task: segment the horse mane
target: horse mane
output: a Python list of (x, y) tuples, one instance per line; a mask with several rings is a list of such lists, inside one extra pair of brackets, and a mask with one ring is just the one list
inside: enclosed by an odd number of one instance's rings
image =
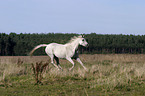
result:
[(80, 38), (82, 38), (81, 34), (80, 36), (75, 36), (71, 38), (71, 39), (67, 44), (71, 43), (77, 39)]

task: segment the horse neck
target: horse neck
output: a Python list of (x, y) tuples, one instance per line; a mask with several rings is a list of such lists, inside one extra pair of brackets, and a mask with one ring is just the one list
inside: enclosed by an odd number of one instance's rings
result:
[(68, 47), (69, 45), (74, 52), (78, 47), (79, 45), (79, 41), (78, 40), (74, 40), (74, 41), (68, 44)]

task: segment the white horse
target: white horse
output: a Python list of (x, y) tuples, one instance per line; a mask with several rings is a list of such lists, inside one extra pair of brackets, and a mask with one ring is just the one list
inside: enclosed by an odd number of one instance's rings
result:
[[(55, 43), (45, 44), (41, 44), (35, 47), (30, 53), (31, 56), (35, 50), (41, 47), (46, 47), (45, 50), (45, 51), (47, 54), (51, 59), (51, 63), (56, 67), (59, 69), (62, 69), (59, 63), (59, 58), (64, 58), (71, 62), (73, 66), (68, 70), (72, 70), (74, 67), (74, 63), (72, 59), (76, 59), (82, 66), (86, 71), (87, 69), (83, 64), (80, 59), (78, 55), (78, 46), (81, 45), (86, 47), (87, 45), (88, 47), (88, 44), (85, 39), (81, 36), (76, 37), (76, 36), (74, 37), (70, 40), (71, 41), (65, 44), (59, 44)], [(54, 58), (56, 60), (57, 66), (54, 62)]]

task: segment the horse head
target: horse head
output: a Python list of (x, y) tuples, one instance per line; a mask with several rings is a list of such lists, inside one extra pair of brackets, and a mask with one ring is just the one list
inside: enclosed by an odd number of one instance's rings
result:
[(88, 47), (89, 44), (87, 42), (85, 38), (82, 38), (85, 36), (79, 36), (80, 39), (79, 44), (85, 47)]

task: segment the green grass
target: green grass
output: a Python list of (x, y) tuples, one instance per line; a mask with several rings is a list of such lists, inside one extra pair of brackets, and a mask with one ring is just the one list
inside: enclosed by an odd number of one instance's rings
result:
[[(95, 96), (102, 95), (129, 95), (127, 96), (134, 95), (145, 95), (145, 85), (143, 81), (136, 81), (128, 82), (128, 84), (118, 84), (114, 87), (111, 86), (106, 84), (97, 84), (94, 80), (90, 79), (74, 77), (62, 77), (64, 78), (57, 77), (54, 79), (50, 78), (49, 80), (43, 80), (43, 85), (37, 84), (39, 85), (36, 85), (33, 78), (32, 77), (24, 76), (15, 76), (11, 77), (9, 84), (11, 84), (11, 85), (7, 87), (1, 86), (0, 90), (1, 94), (1, 96), (12, 96), (16, 95), (18, 96), (22, 95), (27, 96), (44, 96), (51, 95), (58, 96), (56, 95), (66, 96), (70, 95), (71, 96), (87, 96), (87, 95), (91, 96), (97, 95)], [(96, 85), (95, 86), (92, 84), (96, 83)]]
[[(42, 83), (37, 85), (31, 67), (30, 61), (27, 59), (28, 57), (21, 58), (21, 60), (25, 61), (26, 60), (21, 66), (17, 66), (17, 63), (10, 64), (6, 64), (2, 61), (0, 65), (1, 66), (0, 71), (0, 95), (3, 96), (121, 96), (119, 95), (126, 96), (144, 96), (145, 94), (145, 68), (144, 55), (130, 55), (126, 54), (128, 55), (99, 55), (101, 56), (95, 55), (82, 55), (81, 58), (84, 62), (85, 66), (88, 68), (88, 72), (87, 72), (76, 62), (75, 68), (71, 71), (67, 71), (71, 66), (72, 65), (68, 62), (64, 60), (61, 61), (62, 64), (61, 64), (64, 70), (60, 71), (55, 68), (50, 63), (49, 67), (46, 72), (43, 73), (43, 76)], [(40, 62), (42, 57), (39, 57)], [(11, 59), (10, 58), (9, 63), (11, 63)], [(15, 59), (19, 58), (21, 57), (16, 57), (18, 58), (12, 58)], [(45, 62), (45, 59), (42, 60)]]

